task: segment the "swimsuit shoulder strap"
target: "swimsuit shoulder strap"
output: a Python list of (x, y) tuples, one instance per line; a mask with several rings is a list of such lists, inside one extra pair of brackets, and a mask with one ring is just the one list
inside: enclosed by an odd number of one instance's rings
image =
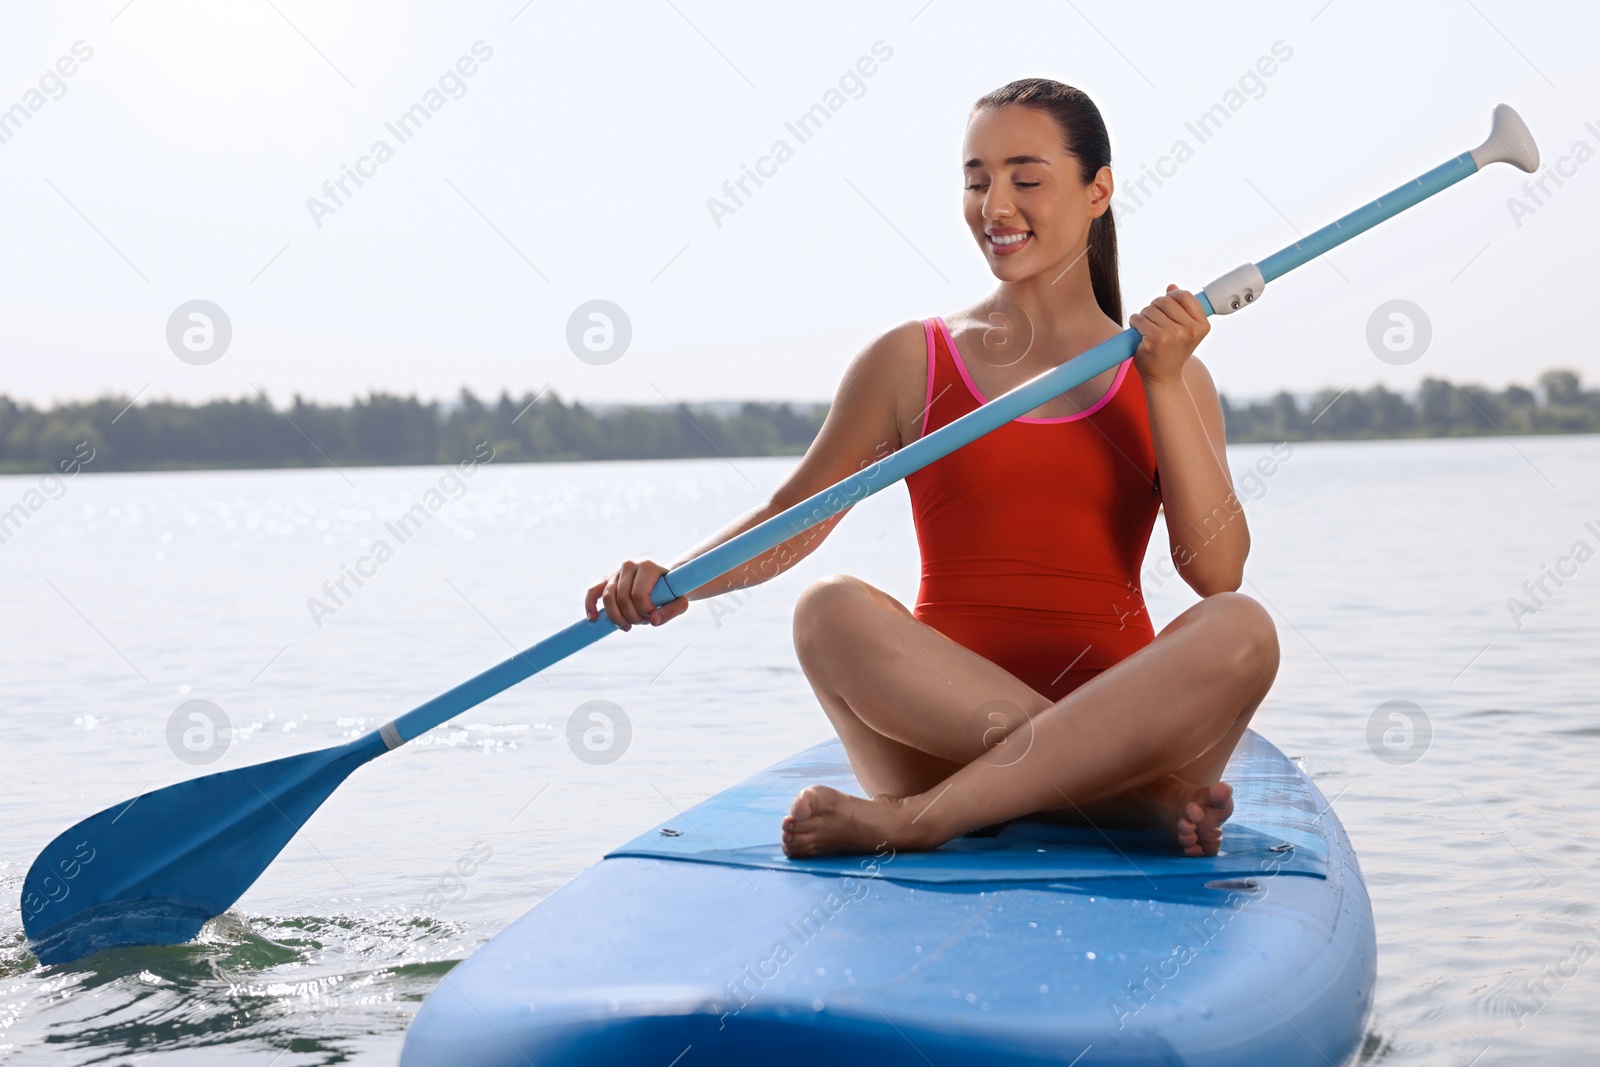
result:
[(960, 417), (977, 406), (960, 378), (955, 355), (948, 349), (948, 329), (936, 315), (923, 320), (927, 354), (926, 386), (922, 411), (923, 436)]

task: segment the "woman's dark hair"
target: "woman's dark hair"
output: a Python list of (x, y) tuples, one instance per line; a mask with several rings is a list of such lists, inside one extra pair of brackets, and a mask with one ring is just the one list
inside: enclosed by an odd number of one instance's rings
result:
[[(1080, 180), (1086, 184), (1092, 180), (1102, 166), (1109, 166), (1111, 157), (1108, 133), (1100, 112), (1088, 95), (1081, 90), (1050, 79), (1028, 78), (1014, 81), (980, 98), (973, 107), (973, 114), (983, 109), (1015, 105), (1042, 111), (1050, 115), (1060, 129), (1066, 150), (1079, 160)], [(1123, 322), (1114, 221), (1110, 207), (1091, 222), (1087, 244), (1087, 253), (1092, 289), (1100, 309), (1120, 326)]]

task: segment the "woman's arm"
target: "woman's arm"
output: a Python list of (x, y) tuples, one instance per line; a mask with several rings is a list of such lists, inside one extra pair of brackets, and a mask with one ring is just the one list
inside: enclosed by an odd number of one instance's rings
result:
[(1210, 327), (1197, 298), (1170, 285), (1167, 293), (1128, 321), (1143, 337), (1133, 359), (1145, 386), (1147, 407), (1173, 561), (1186, 583), (1202, 596), (1239, 589), (1250, 541), (1243, 509), (1235, 493), (1226, 461), (1223, 417), (1215, 386), (1206, 368), (1192, 353)]
[(650, 593), (661, 574), (674, 569), (897, 450), (909, 436), (902, 433), (904, 400), (913, 386), (923, 384), (917, 360), (925, 361), (921, 323), (907, 323), (881, 336), (856, 355), (845, 372), (821, 429), (795, 468), (766, 500), (664, 566), (649, 560), (624, 562), (615, 572), (589, 589), (584, 602), (589, 619), (598, 619), (597, 600), (622, 630), (636, 623), (659, 625), (682, 613), (690, 600), (703, 599), (763, 582), (790, 568), (813, 552), (850, 509), (846, 508), (738, 567), (708, 581), (657, 609), (651, 604)]

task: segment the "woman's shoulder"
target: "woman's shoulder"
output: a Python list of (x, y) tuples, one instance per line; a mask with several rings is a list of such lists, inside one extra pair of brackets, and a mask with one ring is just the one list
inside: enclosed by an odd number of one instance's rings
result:
[(910, 431), (923, 407), (927, 363), (925, 330), (922, 320), (910, 320), (889, 328), (868, 342), (851, 361), (839, 383), (834, 406), (853, 415), (876, 420), (892, 420), (902, 443), (915, 437)]
[(916, 378), (919, 383), (926, 363), (926, 342), (923, 322), (911, 320), (888, 329), (867, 343), (855, 356), (845, 374), (841, 387), (865, 386), (895, 390), (910, 378)]
[(908, 320), (886, 330), (873, 339), (863, 348), (860, 358), (864, 361), (889, 369), (902, 369), (908, 365), (915, 364), (926, 357), (926, 342), (924, 320)]

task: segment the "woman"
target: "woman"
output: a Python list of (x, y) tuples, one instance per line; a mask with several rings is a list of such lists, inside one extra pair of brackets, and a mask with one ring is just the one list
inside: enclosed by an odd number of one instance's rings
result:
[[(1209, 329), (1196, 297), (1173, 286), (1128, 321), (1142, 336), (1131, 364), (1107, 371), (908, 477), (922, 561), (922, 582), (914, 609), (851, 575), (832, 575), (803, 590), (793, 618), (796, 654), (871, 801), (816, 785), (800, 791), (781, 827), (787, 855), (926, 849), (978, 828), (1036, 812), (1096, 826), (1160, 825), (1186, 855), (1216, 855), (1233, 802), (1221, 771), (1277, 672), (1275, 627), (1261, 606), (1237, 592), (1250, 541), (1224, 459), (1223, 417), (1212, 379), (1193, 352)], [(670, 565), (675, 567), (1122, 330), (1107, 132), (1097, 108), (1083, 92), (1050, 80), (1026, 78), (981, 98), (970, 116), (963, 149), (965, 218), (1000, 286), (987, 299), (949, 318), (906, 323), (880, 337), (854, 358), (814, 443), (773, 497)], [(620, 627), (664, 624), (696, 600), (760, 582), (800, 560), (842, 519), (843, 513), (658, 609), (649, 593), (667, 566), (630, 560), (587, 592), (586, 611), (597, 619), (597, 600)], [(1202, 599), (1155, 635), (1139, 592), (1139, 569), (1158, 507), (1164, 507), (1174, 566)]]

